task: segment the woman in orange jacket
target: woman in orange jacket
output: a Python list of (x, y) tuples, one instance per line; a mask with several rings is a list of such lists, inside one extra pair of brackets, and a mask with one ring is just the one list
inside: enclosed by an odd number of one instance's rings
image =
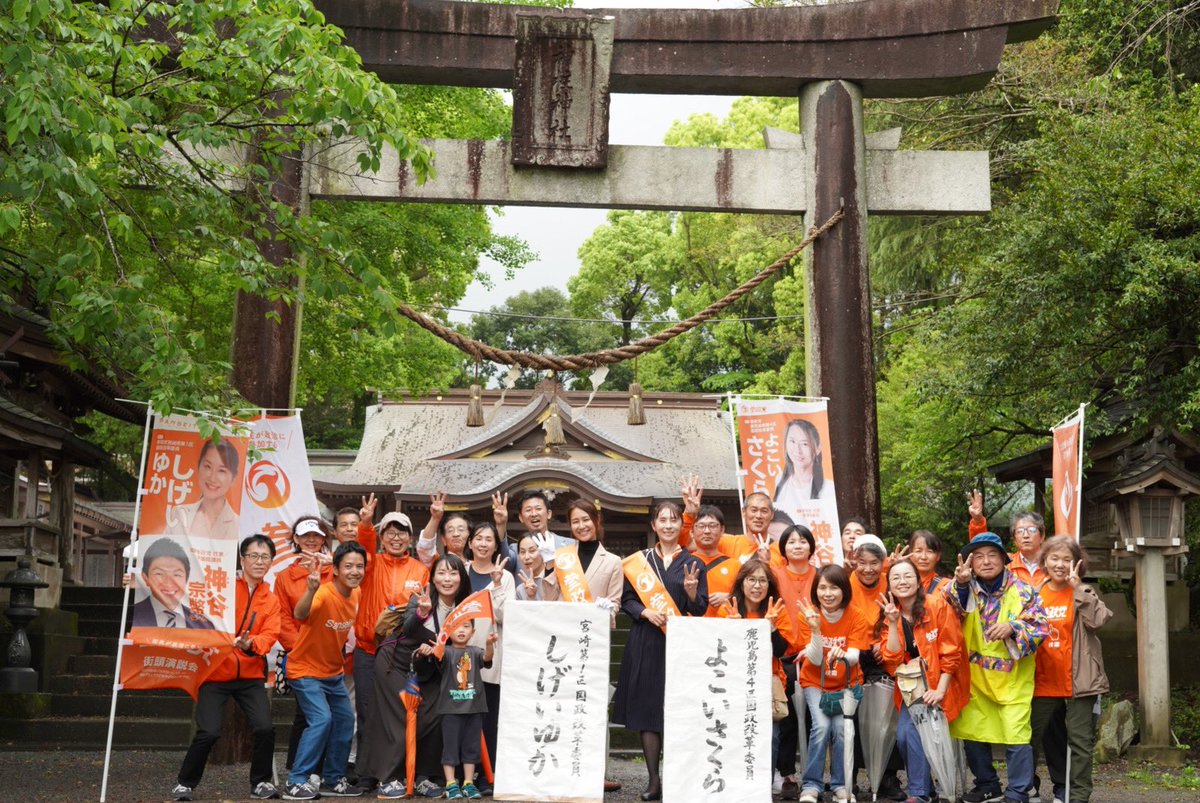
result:
[[(916, 566), (908, 558), (894, 562), (888, 572), (889, 593), (877, 603), (882, 610), (874, 631), (881, 644), (881, 661), (886, 671), (894, 675), (901, 664), (918, 657), (924, 664), (927, 689), (922, 698), (926, 705), (942, 707), (948, 722), (957, 718), (969, 695), (969, 671), (960, 622), (956, 613), (937, 595), (926, 595)], [(897, 727), (897, 741), (906, 764), (909, 800), (924, 803), (933, 799), (934, 792), (930, 768), (916, 730), (897, 690), (896, 703), (900, 712)]]

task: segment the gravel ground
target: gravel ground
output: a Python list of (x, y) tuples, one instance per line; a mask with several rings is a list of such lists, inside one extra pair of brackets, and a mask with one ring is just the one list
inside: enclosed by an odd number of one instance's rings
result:
[[(104, 757), (102, 752), (10, 752), (0, 752), (0, 801), (32, 801), (99, 800)], [(1195, 776), (1186, 776), (1180, 771), (1166, 771), (1120, 762), (1096, 767), (1096, 790), (1091, 803), (1195, 803), (1200, 795)], [(107, 801), (167, 801), (183, 753), (124, 751), (114, 753), (109, 778)], [(197, 800), (246, 800), (248, 789), (248, 765), (210, 767), (203, 784), (197, 791)], [(644, 767), (640, 761), (614, 757), (609, 763), (609, 776), (624, 783), (623, 790), (605, 797), (606, 803), (631, 803), (638, 800), (645, 783)]]

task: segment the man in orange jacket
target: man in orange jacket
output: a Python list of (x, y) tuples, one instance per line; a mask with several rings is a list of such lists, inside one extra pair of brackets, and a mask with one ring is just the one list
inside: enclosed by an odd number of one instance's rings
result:
[(221, 734), (223, 709), (227, 699), (233, 698), (246, 715), (255, 734), (250, 773), (251, 798), (271, 800), (280, 796), (273, 782), (274, 728), (265, 686), (267, 674), (267, 654), (275, 645), (280, 635), (281, 621), (278, 599), (263, 580), (275, 557), (275, 546), (268, 536), (257, 534), (245, 539), (240, 545), (241, 577), (237, 580), (235, 616), (237, 623), (234, 650), (200, 687), (196, 707), (196, 733), (182, 763), (172, 795), (176, 801), (192, 801), (193, 790), (200, 783), (211, 748)]

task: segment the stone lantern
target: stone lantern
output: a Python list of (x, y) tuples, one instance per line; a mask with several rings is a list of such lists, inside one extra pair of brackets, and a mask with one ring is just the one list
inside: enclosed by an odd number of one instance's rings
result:
[(1200, 477), (1189, 471), (1175, 453), (1176, 445), (1163, 427), (1156, 427), (1149, 438), (1128, 447), (1117, 459), (1115, 476), (1087, 492), (1090, 500), (1097, 505), (1107, 504), (1119, 535), (1115, 551), (1133, 556), (1135, 569), (1139, 701), (1142, 724), (1140, 745), (1134, 748), (1136, 757), (1161, 763), (1178, 763), (1183, 755), (1171, 745), (1170, 718), (1170, 678), (1168, 658), (1168, 616), (1166, 586), (1166, 559), (1188, 552), (1183, 538), (1185, 501), (1200, 496)]
[(31, 568), (30, 557), (21, 557), (18, 561), (18, 568), (7, 575), (0, 583), (0, 587), (10, 589), (10, 599), (6, 614), (13, 625), (14, 632), (6, 650), (7, 664), (0, 672), (0, 693), (37, 693), (38, 673), (31, 667), (32, 653), (25, 629), (38, 614), (33, 602), (36, 590), (49, 586)]

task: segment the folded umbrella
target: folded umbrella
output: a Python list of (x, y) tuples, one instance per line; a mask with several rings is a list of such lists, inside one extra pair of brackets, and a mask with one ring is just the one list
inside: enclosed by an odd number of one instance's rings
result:
[(936, 705), (931, 706), (919, 701), (915, 701), (907, 706), (909, 715), (917, 732), (933, 777), (934, 784), (939, 797), (949, 800), (955, 799), (958, 782), (958, 746), (950, 735), (948, 722), (941, 707)]
[(406, 794), (411, 797), (413, 793), (416, 765), (416, 740), (417, 712), (421, 703), (420, 687), (415, 670), (410, 670), (405, 677), (404, 686), (398, 695), (406, 710), (405, 753), (406, 773)]
[(898, 711), (895, 704), (895, 684), (889, 677), (864, 683), (857, 713), (866, 770), (873, 796), (876, 800), (887, 764), (895, 745)]

